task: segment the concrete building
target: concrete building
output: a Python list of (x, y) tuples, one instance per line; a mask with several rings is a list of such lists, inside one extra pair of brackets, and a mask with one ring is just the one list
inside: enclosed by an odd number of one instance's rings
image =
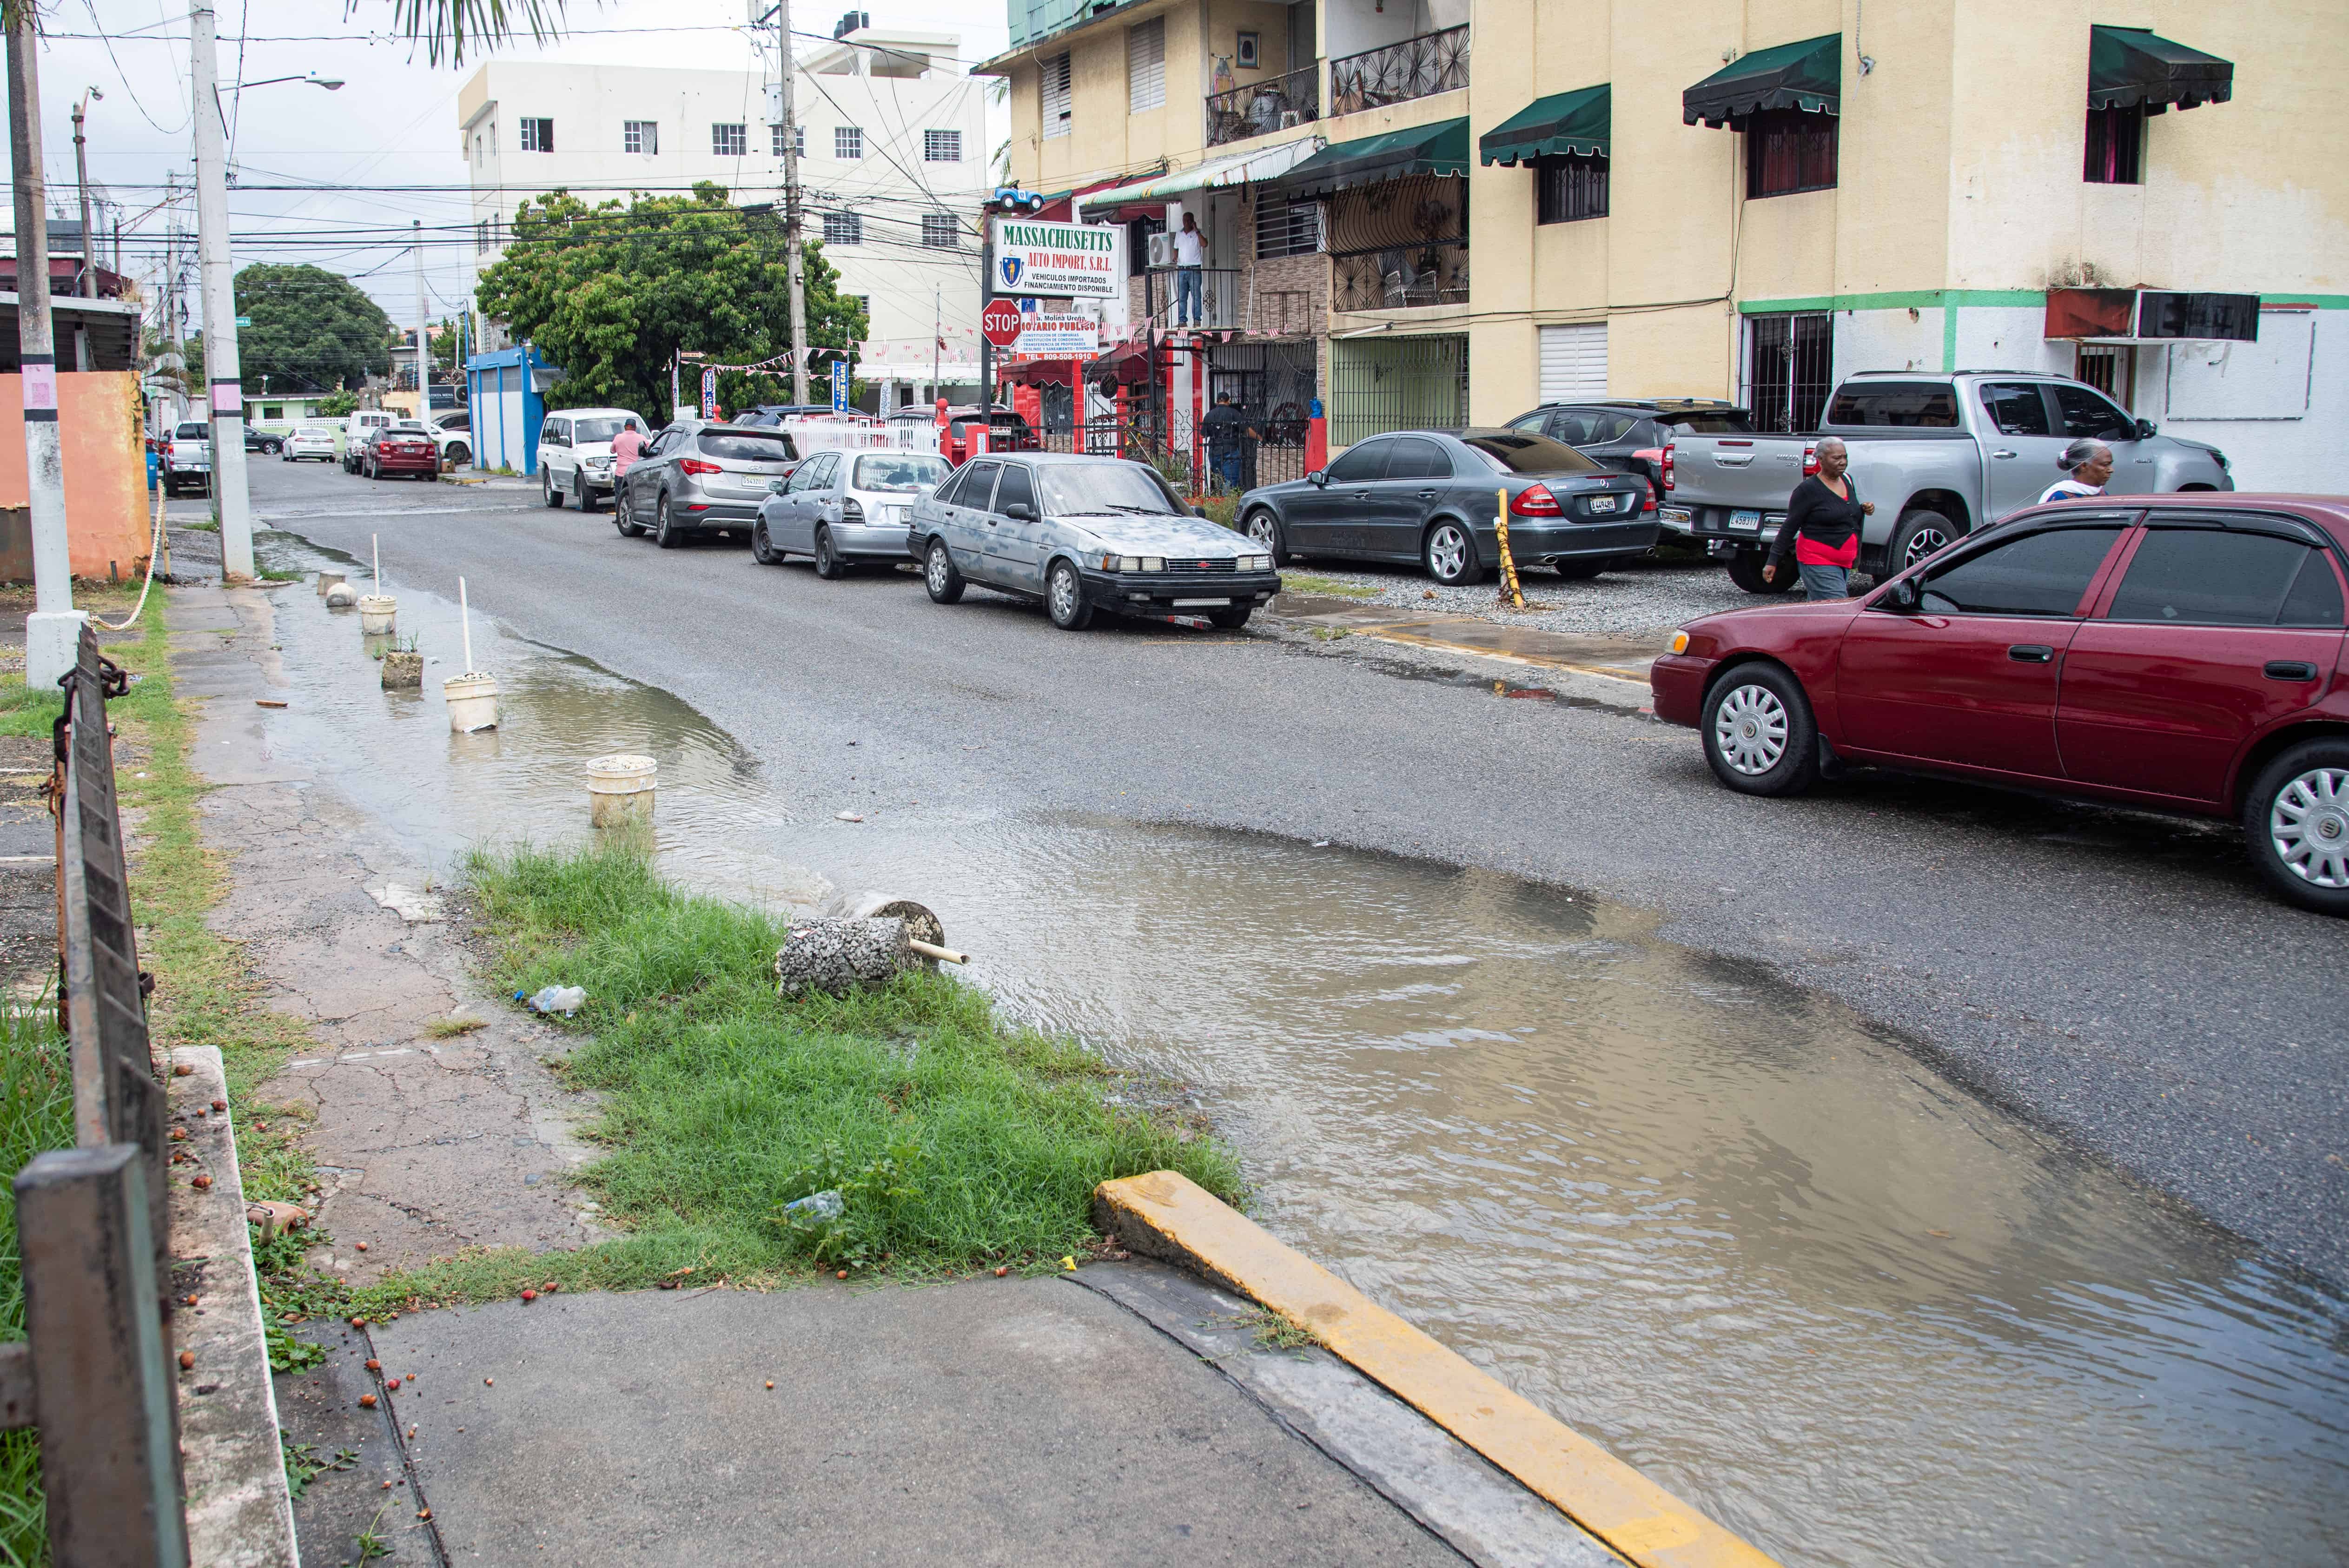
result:
[[(989, 84), (962, 69), (957, 36), (846, 25), (864, 15), (853, 12), (835, 39), (801, 49), (794, 88), (809, 235), (842, 275), (841, 291), (864, 300), (870, 325), (860, 356), (860, 375), (926, 380), (937, 356), (949, 381), (976, 381), (979, 206), (994, 187), (986, 124)], [(591, 202), (644, 192), (685, 192), (699, 181), (718, 181), (741, 204), (781, 201), (783, 147), (779, 102), (760, 71), (578, 66), (491, 60), (460, 90), (458, 111), (472, 191), (477, 270), (501, 255), (521, 201), (562, 188)]]
[(1780, 428), (1811, 423), (1837, 377), (1862, 369), (1996, 367), (2076, 373), (2168, 431), (2221, 446), (2243, 486), (2349, 490), (2349, 455), (2323, 436), (2349, 408), (2349, 137), (2323, 106), (2349, 56), (2338, 6), (2305, 0), (2240, 8), (2201, 0), (1682, 0), (1669, 5), (1619, 0), (1012, 0), (1012, 49), (977, 68), (1010, 80), (1012, 173), (1092, 216), (1150, 231), (1191, 212), (1209, 235), (1209, 327), (1233, 334), (1218, 362), (1283, 343), (1329, 406), (1332, 446), (1415, 421), (1499, 423), (1547, 399), (1663, 394), (1737, 397)]

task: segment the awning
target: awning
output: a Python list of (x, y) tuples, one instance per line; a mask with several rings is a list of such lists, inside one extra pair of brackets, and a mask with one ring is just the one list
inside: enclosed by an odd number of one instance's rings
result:
[(1608, 155), (1611, 119), (1609, 83), (1541, 98), (1479, 139), (1481, 163), (1512, 165), (1543, 157)]
[(1279, 182), (1292, 197), (1323, 197), (1337, 190), (1411, 175), (1465, 176), (1470, 167), (1471, 153), (1467, 118), (1462, 118), (1330, 145), (1299, 164)]
[(1790, 108), (1831, 114), (1839, 113), (1840, 73), (1840, 34), (1834, 34), (1749, 53), (1683, 91), (1683, 122), (1718, 128), (1726, 123), (1738, 129), (1747, 117), (1763, 110)]
[(1089, 191), (1078, 197), (1078, 206), (1088, 213), (1134, 204), (1161, 203), (1192, 191), (1273, 180), (1308, 159), (1323, 144), (1309, 136), (1294, 142), (1208, 161), (1141, 181)]
[(2160, 36), (2147, 29), (2093, 25), (2087, 101), (2092, 109), (2143, 106), (2148, 114), (2163, 113), (2173, 103), (2182, 109), (2231, 99), (2232, 64), (2223, 59)]

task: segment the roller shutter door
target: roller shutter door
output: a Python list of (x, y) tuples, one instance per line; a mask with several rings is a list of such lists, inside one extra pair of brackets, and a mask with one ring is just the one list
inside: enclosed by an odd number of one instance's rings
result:
[(1606, 323), (1546, 326), (1539, 327), (1539, 399), (1542, 403), (1588, 401), (1606, 397), (1608, 390)]

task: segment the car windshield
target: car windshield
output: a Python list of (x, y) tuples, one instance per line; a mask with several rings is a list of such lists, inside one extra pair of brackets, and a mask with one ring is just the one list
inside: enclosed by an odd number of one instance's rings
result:
[(1473, 434), (1461, 437), (1462, 444), (1482, 455), (1499, 471), (1523, 474), (1584, 473), (1605, 471), (1602, 466), (1565, 443), (1540, 435), (1513, 430)]
[(874, 491), (914, 491), (926, 490), (936, 484), (949, 469), (942, 457), (917, 454), (865, 455), (857, 459), (852, 489)]
[(608, 417), (605, 418), (584, 418), (574, 420), (574, 445), (611, 441), (629, 422), (625, 417)]
[(305, 425), (299, 428), (295, 433), (302, 438), (325, 438), (331, 439), (336, 432), (333, 427), (315, 425)]
[(1181, 514), (1154, 474), (1138, 464), (1114, 461), (1042, 465), (1037, 470), (1044, 510), (1049, 515), (1071, 516), (1112, 512), (1176, 515)]
[(1740, 412), (1702, 414), (1688, 413), (1660, 416), (1658, 420), (1675, 432), (1697, 435), (1739, 435), (1754, 433), (1748, 416)]
[(788, 435), (737, 428), (730, 430), (704, 429), (698, 437), (699, 450), (705, 455), (725, 460), (753, 462), (780, 462), (797, 458), (796, 449)]
[(209, 434), (207, 425), (198, 422), (184, 422), (177, 427), (174, 435), (174, 439), (205, 439)]

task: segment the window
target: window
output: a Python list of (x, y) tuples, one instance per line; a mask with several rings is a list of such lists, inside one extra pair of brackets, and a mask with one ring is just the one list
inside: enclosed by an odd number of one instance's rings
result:
[(1042, 60), (1040, 71), (1041, 134), (1046, 139), (1070, 135), (1071, 118), (1071, 57), (1068, 52)]
[(491, 249), (490, 224), (486, 219), (477, 222), (476, 242), (477, 253), (485, 253)]
[(541, 438), (541, 445), (558, 447), (566, 447), (570, 444), (567, 421), (556, 418), (551, 418), (543, 422)]
[(1985, 411), (2000, 433), (2004, 435), (2046, 437), (2054, 434), (2038, 384), (1984, 384), (1978, 392)]
[(1452, 477), (1453, 466), (1450, 458), (1434, 441), (1421, 438), (1402, 438), (1393, 444), (1384, 476), (1389, 480)]
[(1745, 371), (1740, 400), (1751, 412), (1758, 430), (1787, 432), (1817, 428), (1827, 400), (1832, 354), (1832, 321), (1827, 312), (1751, 315), (1747, 317)]
[(2337, 628), (2343, 624), (2344, 603), (2339, 582), (2323, 553), (2298, 542), (2270, 535), (2232, 530), (2158, 528), (2149, 531), (2136, 552), (2109, 612), (2109, 620), (2236, 626), (2291, 625)]
[(864, 139), (861, 127), (834, 127), (834, 159), (842, 160), (858, 160), (864, 157)]
[(731, 461), (774, 462), (790, 460), (797, 455), (790, 437), (779, 431), (703, 428), (698, 438), (698, 449), (707, 456)]
[(936, 456), (911, 453), (893, 453), (886, 455), (859, 457), (856, 460), (852, 488), (867, 491), (914, 492), (931, 488), (949, 471), (944, 459)]
[(1930, 573), (1923, 588), (1922, 606), (1927, 612), (2039, 616), (2075, 615), (2088, 585), (2121, 530), (2115, 525), (2049, 530), (2010, 540)]
[(1631, 417), (1600, 409), (1562, 411), (1553, 416), (1547, 433), (1552, 438), (1578, 448), (1620, 441), (1638, 421)]
[(1545, 436), (1513, 431), (1506, 434), (1482, 434), (1463, 438), (1463, 444), (1482, 455), (1496, 471), (1539, 474), (1605, 472), (1603, 467), (1566, 444)]
[(628, 153), (650, 155), (657, 153), (657, 122), (647, 120), (624, 120), (623, 134), (623, 151)]
[(1133, 221), (1130, 225), (1127, 249), (1130, 277), (1143, 277), (1148, 274), (1149, 238), (1164, 231), (1164, 220), (1143, 217)]
[(1038, 475), (1044, 500), (1044, 509), (1050, 516), (1070, 517), (1117, 512), (1188, 516), (1188, 509), (1178, 502), (1151, 469), (1123, 461), (1050, 465)]
[(711, 125), (711, 141), (713, 156), (724, 158), (740, 158), (747, 154), (747, 125), (742, 122), (718, 122)]
[(977, 511), (991, 511), (992, 493), (1002, 465), (994, 462), (979, 461), (969, 465), (970, 476), (957, 491), (957, 504)]
[(922, 244), (928, 248), (956, 249), (960, 247), (962, 239), (959, 224), (950, 213), (925, 213), (921, 221)]
[(1537, 434), (1542, 432), (1544, 426), (1551, 417), (1537, 410), (1537, 412), (1520, 417), (1510, 422), (1506, 428)]
[(1320, 246), (1319, 203), (1311, 201), (1289, 201), (1276, 191), (1266, 190), (1257, 193), (1255, 218), (1255, 254), (1259, 261), (1315, 253)]
[[(771, 155), (779, 158), (784, 156), (786, 149), (785, 127), (781, 124), (771, 124)], [(802, 158), (806, 157), (806, 127), (801, 125), (794, 128), (791, 150), (794, 156)]]
[(473, 139), (474, 162), (476, 167), (481, 167), (483, 161), (484, 136), (477, 132)]
[(1392, 441), (1371, 440), (1350, 448), (1331, 463), (1328, 471), (1330, 483), (1361, 483), (1383, 478)]
[(2135, 439), (2135, 420), (2088, 387), (2058, 383), (2051, 387), (2064, 428), (2061, 433), (2071, 438), (2085, 437), (2105, 440)]
[(2086, 111), (2084, 181), (2095, 183), (2142, 184), (2143, 149), (2145, 138), (2145, 111), (2142, 105), (2105, 108), (2089, 108)]
[(1035, 490), (1028, 468), (1018, 464), (1009, 464), (1005, 467), (990, 510), (999, 514), (1008, 512), (1009, 506), (1015, 503), (1027, 505), (1032, 514), (1036, 504)]
[(1139, 113), (1162, 108), (1164, 102), (1164, 19), (1158, 16), (1129, 29), (1126, 36), (1129, 76), (1129, 112)]
[(1538, 224), (1557, 223), (1607, 216), (1609, 209), (1609, 160), (1604, 156), (1541, 158), (1535, 161)]
[(1744, 129), (1749, 200), (1832, 188), (1837, 184), (1838, 117), (1791, 108), (1759, 111), (1748, 118)]
[(520, 120), (522, 150), (551, 153), (554, 150), (554, 120), (550, 118), (524, 118)]
[(1837, 393), (1825, 418), (1828, 426), (1956, 428), (1959, 423), (1955, 391), (1949, 384), (1871, 381), (1847, 382)]
[(852, 245), (861, 243), (862, 238), (861, 215), (856, 213), (825, 213), (823, 219), (823, 242), (827, 244)]
[(924, 133), (924, 157), (926, 162), (959, 162), (962, 159), (962, 132), (958, 129), (926, 129)]
[(2132, 406), (2135, 398), (2137, 359), (2136, 345), (2080, 344), (2075, 352), (2075, 377), (2094, 387), (2126, 407)]
[(859, 294), (850, 296), (857, 309), (865, 318), (869, 325), (872, 316), (872, 303), (870, 295)]

